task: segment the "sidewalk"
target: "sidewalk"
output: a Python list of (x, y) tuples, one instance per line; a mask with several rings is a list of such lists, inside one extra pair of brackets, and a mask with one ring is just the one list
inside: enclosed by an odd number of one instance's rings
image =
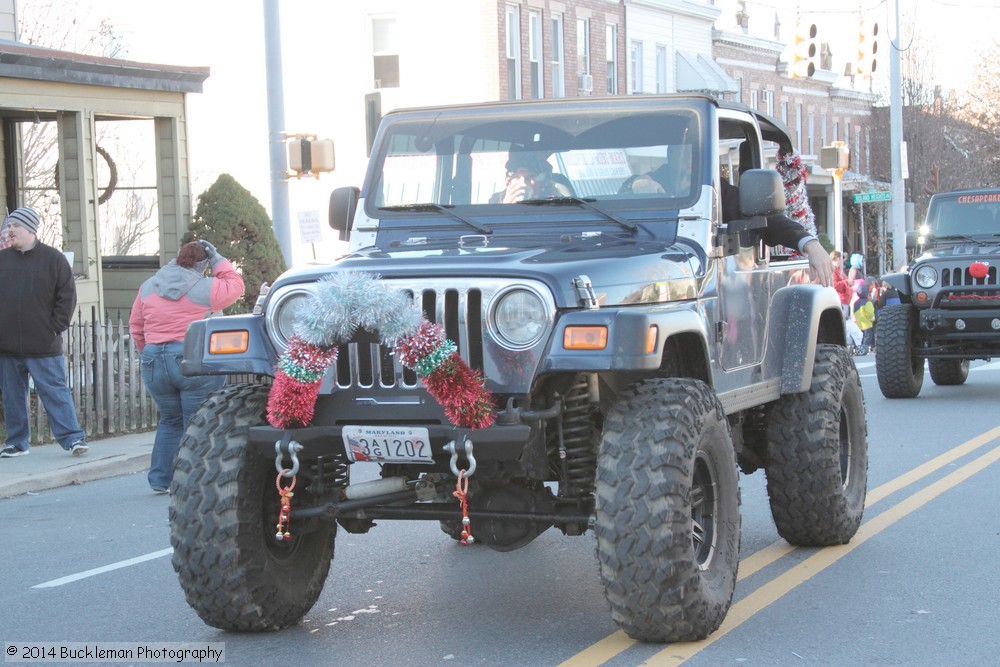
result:
[(31, 446), (28, 456), (0, 459), (0, 498), (8, 498), (30, 492), (36, 492), (68, 485), (137, 472), (148, 469), (155, 431), (152, 431), (87, 442), (91, 449), (84, 455), (75, 458), (55, 443)]

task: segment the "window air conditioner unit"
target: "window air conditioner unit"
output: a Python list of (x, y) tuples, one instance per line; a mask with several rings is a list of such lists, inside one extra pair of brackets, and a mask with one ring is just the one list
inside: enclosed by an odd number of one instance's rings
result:
[(581, 92), (591, 92), (593, 89), (593, 76), (588, 74), (580, 75), (580, 86)]

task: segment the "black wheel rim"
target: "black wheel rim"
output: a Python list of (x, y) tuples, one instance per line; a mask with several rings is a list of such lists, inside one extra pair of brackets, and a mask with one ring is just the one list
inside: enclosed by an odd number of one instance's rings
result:
[(710, 565), (715, 553), (716, 532), (718, 505), (717, 477), (712, 462), (704, 452), (698, 452), (695, 462), (691, 494), (692, 533), (695, 561), (701, 570), (707, 569)]

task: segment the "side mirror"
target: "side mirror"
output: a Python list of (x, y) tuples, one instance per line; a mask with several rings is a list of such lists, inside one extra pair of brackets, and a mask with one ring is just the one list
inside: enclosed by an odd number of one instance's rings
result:
[(739, 198), (740, 216), (746, 218), (758, 216), (766, 217), (784, 212), (786, 204), (784, 193), (784, 187), (779, 173), (773, 169), (749, 169), (740, 174), (739, 189)]
[(359, 199), (360, 191), (358, 187), (343, 187), (333, 190), (330, 196), (328, 217), (330, 227), (338, 232), (342, 241), (347, 241)]

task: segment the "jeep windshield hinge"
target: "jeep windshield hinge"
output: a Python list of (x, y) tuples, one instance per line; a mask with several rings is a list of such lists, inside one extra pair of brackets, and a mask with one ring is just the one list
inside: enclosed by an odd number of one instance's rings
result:
[(581, 275), (573, 279), (573, 284), (576, 291), (579, 302), (588, 309), (598, 309), (599, 306), (596, 294), (593, 289), (591, 281), (587, 275)]

